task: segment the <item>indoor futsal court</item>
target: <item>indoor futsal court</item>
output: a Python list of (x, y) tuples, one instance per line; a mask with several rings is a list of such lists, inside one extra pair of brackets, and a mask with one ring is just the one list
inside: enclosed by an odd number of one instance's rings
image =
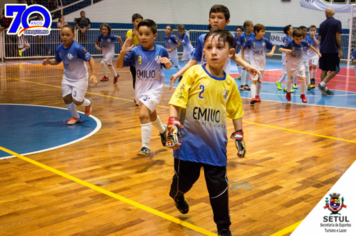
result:
[[(29, 48), (20, 46), (18, 35), (7, 35), (4, 28), (0, 34), (0, 236), (90, 235), (179, 236), (218, 235), (203, 167), (197, 181), (184, 196), (189, 203), (189, 211), (186, 215), (178, 211), (170, 193), (175, 164), (172, 150), (162, 145), (158, 130), (153, 127), (149, 145), (151, 153), (147, 156), (138, 155), (142, 141), (140, 107), (136, 105), (131, 67), (117, 68), (117, 58), (123, 47), (116, 39), (113, 66), (119, 77), (115, 84), (112, 70), (103, 71), (103, 53), (95, 49), (101, 25), (106, 22), (111, 26), (113, 35), (118, 36), (125, 42), (127, 30), (133, 30), (132, 15), (137, 13), (156, 22), (158, 35), (154, 43), (165, 47), (165, 27), (172, 24), (173, 34), (179, 37), (177, 26), (183, 24), (194, 49), (200, 35), (208, 32), (209, 9), (216, 4), (224, 4), (230, 10), (230, 22), (225, 28), (232, 33), (247, 20), (265, 25), (266, 37), (270, 41), (273, 34), (283, 34), (283, 27), (290, 24), (294, 27), (316, 25), (317, 29), (326, 18), (324, 12), (300, 7), (300, 0), (282, 1), (220, 1), (121, 1), (107, 0), (77, 1), (57, 1), (56, 8), (51, 9), (52, 29), (49, 36), (25, 36)], [(286, 101), (286, 92), (277, 88), (276, 83), (283, 75), (281, 53), (278, 44), (273, 57), (267, 57), (260, 95), (262, 101), (251, 105), (251, 90), (240, 91), (244, 114), (242, 119), (246, 156), (239, 159), (235, 144), (229, 135), (236, 131), (231, 121), (227, 119), (227, 155), (228, 203), (232, 235), (261, 236), (290, 236), (301, 223), (352, 165), (355, 161), (356, 145), (355, 123), (356, 107), (356, 82), (355, 69), (349, 52), (356, 48), (353, 32), (356, 20), (350, 20), (350, 13), (336, 13), (334, 18), (341, 21), (343, 32), (341, 36), (343, 56), (340, 62), (340, 72), (326, 85), (335, 95), (325, 97), (318, 87), (322, 71), (318, 66), (315, 79), (315, 88), (305, 92), (307, 103), (301, 101), (301, 81), (297, 79), (297, 87), (291, 95), (291, 101)], [(92, 56), (98, 82), (97, 86), (90, 80), (84, 97), (91, 100), (92, 113), (87, 117), (85, 106), (76, 105), (82, 122), (71, 125), (67, 123), (71, 116), (64, 101), (62, 92), (63, 64), (42, 66), (43, 60), (55, 58), (57, 48), (61, 43), (61, 31), (58, 27), (58, 18), (63, 15), (66, 22), (72, 26), (83, 10), (92, 23), (84, 41), (86, 50)], [(185, 86), (176, 81), (170, 91), (170, 79), (178, 70), (174, 66), (164, 70), (164, 89), (156, 111), (163, 125), (167, 124), (170, 117), (169, 103), (176, 88), (183, 90)], [(231, 61), (230, 75), (239, 89), (242, 84), (236, 63)], [(187, 62), (182, 62), (183, 46), (178, 46), (179, 67), (183, 68)], [(15, 4), (23, 1), (1, 0), (0, 14), (7, 4)], [(74, 40), (79, 42), (80, 29), (75, 28)], [(354, 201), (351, 197), (344, 197), (347, 205)], [(90, 62), (85, 62), (91, 76)], [(106, 72), (109, 80), (101, 81)]]

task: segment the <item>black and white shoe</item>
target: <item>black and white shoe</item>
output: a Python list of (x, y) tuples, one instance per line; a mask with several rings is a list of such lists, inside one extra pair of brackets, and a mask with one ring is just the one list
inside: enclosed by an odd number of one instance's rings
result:
[(163, 146), (166, 146), (167, 134), (167, 125), (163, 125), (164, 129), (164, 132), (159, 134), (161, 138), (161, 142)]
[(187, 214), (189, 211), (189, 204), (187, 200), (185, 199), (184, 195), (180, 197), (174, 199), (176, 208), (183, 214)]
[(136, 153), (138, 154), (137, 155), (141, 156), (145, 156), (146, 157), (150, 156), (150, 149), (146, 147), (142, 147), (140, 151)]
[(231, 232), (229, 228), (223, 228), (219, 230), (218, 231), (218, 236), (232, 236)]
[(318, 88), (321, 92), (323, 94), (321, 95), (328, 96), (327, 91), (326, 93), (326, 88), (321, 86), (321, 84), (318, 84)]
[(334, 95), (334, 92), (333, 92), (328, 89), (329, 90), (326, 90), (327, 95)]

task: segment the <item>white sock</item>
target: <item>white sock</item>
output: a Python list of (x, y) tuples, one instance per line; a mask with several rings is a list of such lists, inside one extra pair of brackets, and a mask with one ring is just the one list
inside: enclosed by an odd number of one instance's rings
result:
[(241, 75), (241, 85), (242, 85), (246, 84), (244, 83), (245, 79), (245, 76), (246, 70), (242, 69), (241, 73), (240, 77)]
[(291, 88), (293, 80), (293, 78), (287, 78), (286, 83), (287, 81), (287, 92), (291, 93), (289, 92), (291, 92)]
[(87, 106), (91, 105), (91, 101), (88, 99), (84, 98), (84, 101), (82, 105), (80, 106)]
[(312, 78), (315, 79), (316, 78), (317, 70), (317, 69), (313, 70), (312, 71)]
[(108, 73), (105, 61), (103, 59), (101, 62), (101, 66), (105, 77), (108, 77)]
[(326, 87), (326, 83), (323, 81), (320, 83), (321, 87)]
[(297, 77), (294, 77), (293, 82), (296, 86), (297, 83)]
[(281, 83), (285, 80), (287, 75), (285, 73), (280, 80), (277, 82)]
[(146, 123), (148, 124), (141, 124), (142, 143), (142, 147), (150, 148), (149, 146), (151, 137), (152, 129), (152, 124), (150, 123)]
[(72, 116), (73, 117), (79, 118), (80, 117), (77, 111), (76, 106), (73, 102), (69, 104), (66, 104), (67, 109), (68, 109)]
[(262, 86), (262, 81), (261, 83), (257, 82), (257, 90), (256, 94), (259, 95), (260, 95), (261, 88)]
[(245, 81), (244, 85), (248, 85), (249, 77), (250, 77), (250, 73), (246, 70), (245, 75), (245, 79), (244, 83)]
[(256, 94), (256, 84), (255, 83), (251, 83), (251, 98), (255, 98)]
[(311, 81), (310, 78), (311, 80), (310, 76), (310, 72), (308, 71), (304, 72), (306, 73), (307, 84), (310, 85), (311, 83)]
[(305, 94), (306, 86), (305, 79), (300, 79), (301, 94)]
[(162, 134), (165, 130), (158, 115), (157, 114), (157, 119), (153, 122), (151, 122), (153, 126), (157, 129), (158, 129), (159, 133)]
[(241, 66), (237, 66), (238, 72), (240, 77), (241, 77), (242, 69), (242, 67)]
[(111, 65), (112, 66), (108, 66), (112, 73), (115, 78), (117, 76), (117, 72), (116, 72), (114, 67)]

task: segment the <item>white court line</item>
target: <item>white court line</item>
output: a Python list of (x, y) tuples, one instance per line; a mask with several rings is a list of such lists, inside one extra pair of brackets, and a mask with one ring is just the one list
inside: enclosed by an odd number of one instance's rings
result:
[[(99, 119), (92, 115), (88, 116), (92, 118), (96, 121), (97, 126), (92, 132), (87, 135), (83, 137), (68, 143), (46, 149), (44, 149), (28, 153), (20, 154), (23, 155), (27, 155), (39, 153), (51, 150), (56, 149), (73, 144), (74, 143), (81, 141), (93, 135), (100, 130), (100, 129), (102, 125), (101, 121)], [(50, 108), (57, 109), (67, 110), (67, 108), (54, 107), (50, 106), (37, 105), (21, 104), (20, 104), (1, 103), (0, 102), (0, 106), (3, 105), (9, 105), (28, 106), (46, 107)], [(12, 158), (15, 156), (7, 156), (3, 157), (0, 157), (0, 160), (5, 159)], [(78, 113), (80, 113), (84, 115), (84, 113), (78, 111)]]

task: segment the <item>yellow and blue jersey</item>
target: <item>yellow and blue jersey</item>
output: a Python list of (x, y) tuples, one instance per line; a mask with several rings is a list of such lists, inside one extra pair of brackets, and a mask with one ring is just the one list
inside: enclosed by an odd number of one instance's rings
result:
[(180, 83), (172, 96), (169, 104), (179, 107), (186, 110), (182, 133), (183, 139), (180, 149), (174, 150), (174, 157), (181, 160), (207, 164), (217, 166), (227, 166), (227, 161), (226, 149), (227, 143), (227, 119), (238, 119), (243, 117), (243, 104), (236, 84), (233, 78), (225, 73), (223, 78), (218, 78), (211, 75), (205, 68), (206, 64), (191, 66), (185, 73)]

